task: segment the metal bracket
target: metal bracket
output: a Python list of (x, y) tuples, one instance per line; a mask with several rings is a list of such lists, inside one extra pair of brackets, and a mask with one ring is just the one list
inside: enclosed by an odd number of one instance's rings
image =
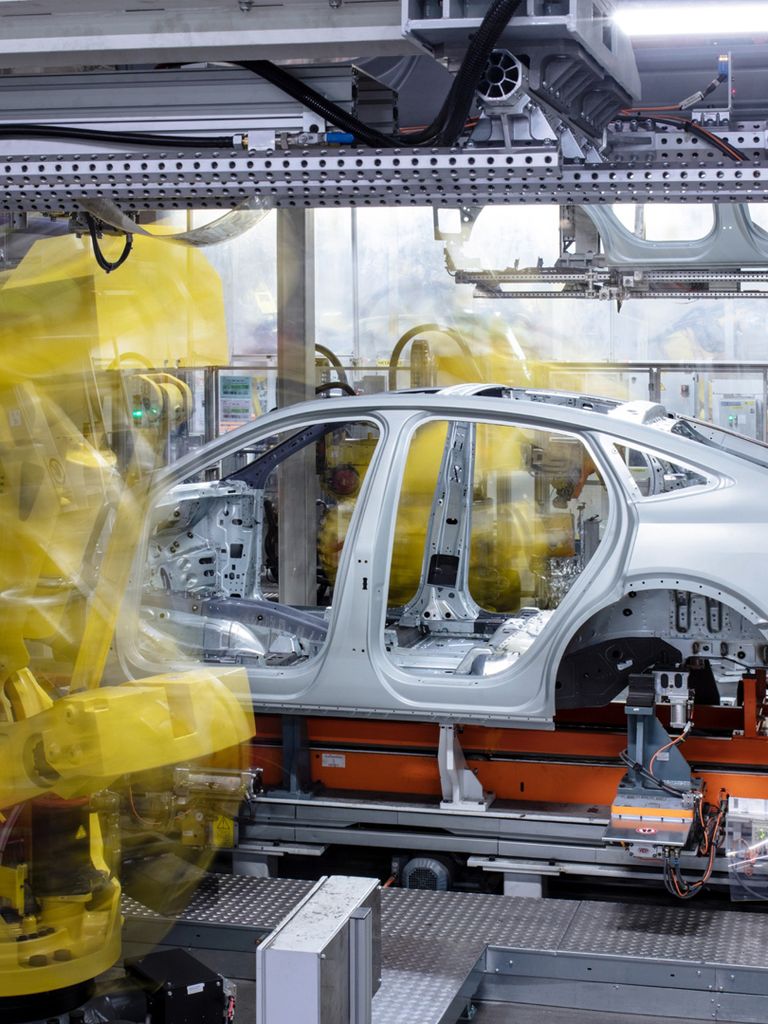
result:
[(378, 987), (378, 979), (373, 979), (374, 953), (373, 949), (374, 935), (374, 914), (371, 906), (364, 906), (352, 911), (349, 917), (349, 955), (350, 961), (349, 980), (350, 1024), (371, 1024), (372, 1016), (372, 1001), (374, 993)]
[(487, 793), (473, 771), (468, 768), (456, 731), (455, 724), (441, 724), (438, 753), (438, 761), (443, 798), (440, 805), (441, 810), (469, 809), (474, 810), (487, 810), (495, 798), (494, 793)]
[(301, 716), (283, 715), (282, 720), (283, 762), (283, 790), (293, 796), (311, 797), (311, 773), (306, 725), (306, 719)]

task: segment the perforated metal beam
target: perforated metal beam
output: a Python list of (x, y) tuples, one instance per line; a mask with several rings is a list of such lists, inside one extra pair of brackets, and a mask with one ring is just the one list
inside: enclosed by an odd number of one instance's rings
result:
[(13, 157), (0, 164), (0, 208), (10, 211), (72, 212), (84, 198), (107, 197), (126, 210), (236, 206), (256, 196), (277, 207), (380, 206), (445, 205), (508, 203), (715, 202), (764, 202), (768, 197), (768, 158), (749, 164), (646, 166), (619, 164), (559, 166), (557, 153), (550, 149), (523, 149), (511, 153), (477, 150), (412, 150), (377, 152), (369, 150), (289, 151), (265, 155), (231, 152), (197, 154), (183, 153), (157, 153), (71, 157)]

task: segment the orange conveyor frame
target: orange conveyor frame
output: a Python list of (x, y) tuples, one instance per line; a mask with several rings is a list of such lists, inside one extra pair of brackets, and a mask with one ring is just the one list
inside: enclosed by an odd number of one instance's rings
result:
[[(603, 708), (564, 712), (557, 716), (555, 730), (520, 730), (468, 725), (461, 729), (460, 740), (469, 767), (475, 770), (484, 788), (499, 799), (525, 803), (591, 806), (611, 805), (625, 769), (618, 757), (627, 745), (623, 705), (616, 704)], [(333, 791), (345, 791), (358, 797), (404, 794), (439, 799), (441, 791), (437, 760), (438, 724), (309, 716), (306, 721), (312, 783)], [(681, 750), (703, 785), (705, 799), (716, 804), (721, 790), (745, 797), (768, 798), (768, 736), (763, 729), (763, 706), (766, 694), (766, 672), (744, 677), (742, 707), (696, 706), (693, 730)], [(256, 734), (252, 744), (252, 764), (263, 769), (265, 788), (280, 787), (282, 777), (281, 724), (279, 716), (256, 716)], [(663, 725), (666, 716), (662, 707), (659, 712)]]

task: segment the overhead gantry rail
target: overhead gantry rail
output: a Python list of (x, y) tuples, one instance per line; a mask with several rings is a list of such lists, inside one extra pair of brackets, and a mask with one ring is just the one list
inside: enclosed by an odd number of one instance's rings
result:
[(185, 208), (229, 208), (258, 199), (274, 207), (397, 206), (520, 203), (734, 202), (762, 202), (768, 199), (768, 158), (765, 145), (765, 128), (761, 126), (749, 162), (706, 165), (694, 158), (632, 163), (620, 160), (593, 165), (562, 163), (555, 149), (534, 148), (511, 151), (480, 149), (449, 150), (293, 149), (265, 153), (234, 151), (159, 151), (12, 156), (0, 162), (0, 208), (10, 211), (70, 212), (79, 208), (85, 199), (107, 198), (127, 210)]

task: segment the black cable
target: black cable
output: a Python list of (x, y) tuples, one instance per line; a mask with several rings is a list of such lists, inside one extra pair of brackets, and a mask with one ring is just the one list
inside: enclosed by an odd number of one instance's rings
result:
[(315, 351), (328, 359), (338, 374), (339, 380), (348, 385), (349, 381), (346, 372), (342, 363), (338, 356), (328, 347), (318, 343), (315, 343)]
[(294, 77), (282, 68), (266, 60), (236, 62), (239, 66), (260, 76), (336, 127), (355, 135), (360, 141), (377, 148), (388, 148), (399, 143), (375, 129), (369, 127), (312, 88)]
[(667, 889), (676, 899), (687, 900), (694, 898), (703, 888), (704, 883), (703, 879), (689, 884), (681, 875), (679, 869), (679, 860), (672, 864), (671, 859), (668, 855), (664, 862), (664, 882)]
[[(692, 898), (702, 891), (704, 887), (711, 877), (718, 848), (722, 841), (722, 822), (724, 813), (724, 805), (722, 801), (719, 810), (713, 811), (708, 817), (703, 827), (705, 838), (709, 839), (709, 850), (707, 858), (707, 865), (700, 878), (690, 882), (681, 874), (678, 851), (673, 856), (668, 852), (664, 857), (664, 883), (669, 892), (677, 898), (686, 900)], [(711, 824), (712, 828), (711, 835), (706, 836)]]
[(318, 385), (315, 389), (315, 395), (321, 395), (333, 390), (340, 389), (346, 394), (354, 397), (357, 394), (349, 383), (340, 381), (329, 381)]
[(0, 125), (0, 139), (56, 139), (76, 141), (91, 141), (105, 144), (173, 148), (210, 148), (231, 150), (237, 145), (234, 136), (186, 136), (166, 135), (143, 132), (121, 132), (43, 124), (21, 123)]
[(487, 65), (488, 60), (506, 26), (522, 4), (522, 0), (497, 0), (491, 6), (474, 36), (452, 86), (449, 96), (443, 109), (448, 106), (444, 127), (439, 134), (438, 141), (445, 145), (453, 145), (463, 129), (478, 86)]
[(391, 353), (388, 371), (388, 391), (397, 391), (397, 372), (399, 364), (399, 358), (403, 350), (408, 343), (420, 334), (432, 332), (441, 333), (450, 337), (454, 340), (467, 360), (474, 366), (474, 374), (477, 379), (483, 377), (466, 341), (460, 333), (452, 328), (443, 326), (433, 323), (428, 323), (416, 326), (405, 332), (397, 342)]
[(633, 761), (629, 756), (627, 748), (619, 754), (619, 758), (625, 766), (637, 772), (660, 789), (672, 795), (680, 797), (684, 796), (687, 791), (679, 789), (660, 780), (645, 768), (641, 763)]
[(721, 152), (733, 159), (743, 161), (747, 159), (744, 153), (720, 137), (689, 118), (670, 116), (643, 114), (621, 114), (616, 115), (615, 120), (623, 122), (644, 122), (664, 124), (699, 136), (704, 143), (709, 142)]
[(125, 235), (124, 249), (116, 261), (109, 261), (104, 255), (98, 239), (98, 229), (96, 219), (90, 214), (86, 212), (85, 217), (92, 243), (93, 250), (96, 261), (100, 268), (108, 274), (117, 269), (126, 261), (132, 249), (133, 243), (133, 237), (130, 233)]
[(470, 43), (458, 72), (438, 113), (431, 125), (415, 133), (390, 136), (370, 127), (280, 67), (268, 61), (239, 61), (238, 65), (262, 77), (336, 127), (355, 135), (358, 140), (377, 148), (390, 148), (394, 146), (417, 146), (432, 142), (449, 146), (456, 142), (465, 126), (476, 92), (491, 53), (508, 23), (522, 4), (522, 0), (494, 0)]
[(677, 898), (686, 900), (692, 898), (702, 891), (710, 877), (713, 869), (716, 849), (713, 836), (713, 845), (708, 860), (707, 866), (699, 879), (691, 882), (687, 881), (681, 873), (679, 863), (679, 853), (675, 856), (673, 861), (668, 855), (665, 859), (665, 869), (669, 869), (669, 877), (673, 884), (670, 890)]

